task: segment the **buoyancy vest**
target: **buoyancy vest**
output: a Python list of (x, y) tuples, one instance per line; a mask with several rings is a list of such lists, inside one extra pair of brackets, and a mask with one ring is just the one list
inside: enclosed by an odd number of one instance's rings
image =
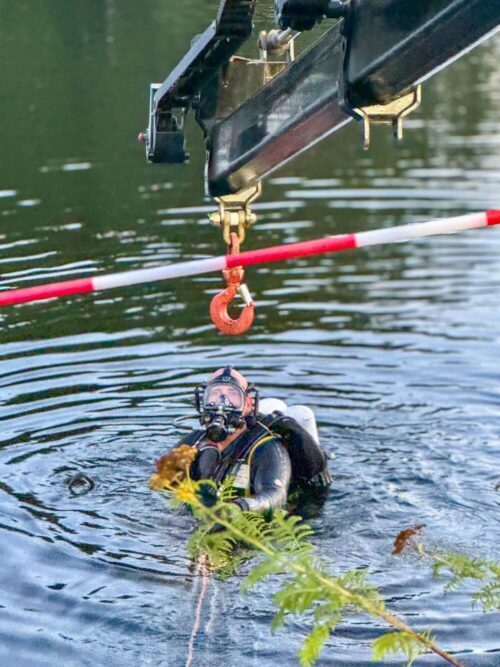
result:
[(283, 444), (290, 458), (292, 470), (292, 484), (299, 486), (312, 485), (329, 486), (331, 479), (326, 464), (327, 456), (314, 438), (292, 418), (285, 416), (280, 413), (273, 413), (261, 418), (253, 429), (247, 430), (238, 438), (221, 454), (215, 445), (206, 440), (204, 428), (191, 433), (183, 439), (181, 444), (189, 444), (198, 448), (200, 453), (206, 449), (214, 450), (214, 464), (210, 471), (210, 479), (220, 484), (228, 476), (234, 477), (233, 487), (248, 496), (251, 491), (251, 467), (254, 454), (258, 447), (270, 440), (276, 439)]
[(256, 450), (265, 443), (272, 440), (281, 440), (263, 426), (259, 424), (256, 434), (252, 433), (252, 436), (246, 444), (236, 449), (234, 453), (227, 462), (222, 461), (218, 475), (222, 476), (215, 481), (221, 481), (227, 477), (233, 477), (233, 481), (232, 485), (234, 489), (248, 497), (251, 495), (251, 471), (252, 461)]
[[(209, 453), (205, 450), (211, 450), (210, 454), (214, 453), (209, 478), (219, 484), (228, 477), (233, 477), (233, 486), (238, 492), (247, 496), (251, 495), (251, 467), (254, 454), (257, 449), (266, 442), (281, 439), (261, 423), (257, 422), (256, 426), (245, 431), (221, 453), (205, 436), (205, 430), (201, 429), (193, 432), (184, 438), (181, 443), (197, 447), (200, 457), (204, 451), (206, 457)], [(217, 451), (217, 459), (214, 458)]]

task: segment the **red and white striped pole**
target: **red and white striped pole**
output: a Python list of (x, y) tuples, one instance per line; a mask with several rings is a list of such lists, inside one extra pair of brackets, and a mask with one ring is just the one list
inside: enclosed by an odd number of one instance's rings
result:
[(321, 239), (244, 252), (238, 255), (220, 256), (145, 269), (141, 269), (89, 278), (78, 279), (0, 292), (0, 306), (11, 305), (70, 295), (87, 293), (116, 288), (214, 272), (239, 266), (246, 266), (375, 245), (387, 244), (405, 241), (421, 237), (450, 233), (500, 224), (500, 210), (490, 211), (443, 219), (351, 234), (332, 236)]

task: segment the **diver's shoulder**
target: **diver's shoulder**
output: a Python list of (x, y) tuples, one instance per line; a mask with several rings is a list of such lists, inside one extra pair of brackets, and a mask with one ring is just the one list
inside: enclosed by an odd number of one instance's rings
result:
[(206, 433), (205, 429), (196, 429), (182, 436), (177, 442), (176, 447), (183, 445), (198, 446), (202, 444), (204, 439), (206, 439)]
[(282, 437), (277, 433), (273, 431), (264, 424), (259, 419), (253, 440), (256, 451), (260, 450), (263, 452), (273, 449), (283, 450), (286, 451), (286, 447), (284, 445)]
[(258, 419), (253, 427), (248, 429), (248, 432), (255, 441), (265, 440), (266, 442), (274, 440), (280, 442), (282, 437), (270, 428), (265, 418), (261, 419), (260, 414)]

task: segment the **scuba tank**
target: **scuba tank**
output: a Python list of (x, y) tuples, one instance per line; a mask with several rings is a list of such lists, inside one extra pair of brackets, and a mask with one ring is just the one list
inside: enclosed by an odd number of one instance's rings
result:
[[(309, 407), (301, 405), (289, 406), (279, 399), (262, 399), (260, 405), (259, 421), (263, 424), (272, 432), (279, 436), (289, 455), (292, 468), (292, 483), (302, 486), (311, 484), (325, 486), (330, 485), (331, 479), (327, 469), (327, 455), (319, 444), (318, 432), (314, 413)], [(271, 409), (269, 415), (265, 413)]]

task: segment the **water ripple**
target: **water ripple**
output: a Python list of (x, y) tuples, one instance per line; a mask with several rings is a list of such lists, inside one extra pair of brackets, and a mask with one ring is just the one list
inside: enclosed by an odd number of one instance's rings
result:
[[(499, 535), (500, 473), (498, 468), (500, 396), (499, 349), (500, 233), (493, 229), (247, 269), (246, 278), (257, 304), (254, 329), (242, 339), (222, 339), (213, 329), (207, 312), (211, 296), (225, 284), (215, 275), (2, 309), (0, 357), (0, 557), (0, 663), (7, 666), (176, 666), (184, 664), (200, 583), (185, 550), (195, 523), (189, 513), (172, 511), (146, 487), (156, 458), (176, 442), (182, 431), (178, 416), (195, 425), (192, 388), (216, 368), (232, 362), (267, 395), (314, 406), (334, 482), (321, 515), (312, 520), (315, 544), (335, 572), (367, 566), (391, 609), (418, 629), (433, 628), (440, 642), (470, 667), (500, 667), (499, 615), (473, 612), (467, 587), (442, 597), (443, 582), (435, 581), (423, 565), (391, 555), (394, 536), (410, 525), (426, 523), (425, 540), (436, 547), (497, 559)], [(194, 149), (190, 166), (148, 169), (128, 139), (141, 106), (125, 105), (150, 78), (151, 62), (175, 64), (198, 21), (201, 30), (218, 3), (189, 3), (189, 11), (178, 13), (162, 3), (126, 8), (109, 1), (101, 17), (96, 2), (63, 20), (57, 11), (41, 28), (27, 20), (42, 21), (45, 10), (34, 13), (20, 0), (20, 19), (6, 28), (5, 43), (18, 54), (4, 63), (4, 87), (12, 86), (11, 61), (22, 63), (4, 111), (6, 128), (25, 119), (25, 139), (7, 134), (0, 193), (2, 289), (221, 254), (225, 246), (205, 215), (215, 208), (205, 200), (200, 176), (205, 152)], [(499, 205), (498, 41), (457, 64), (428, 85), (423, 107), (409, 124), (405, 145), (395, 150), (384, 127), (375, 129), (371, 153), (361, 152), (358, 126), (314, 149), (267, 183), (245, 249), (430, 219)], [(272, 595), (283, 581), (276, 575), (249, 596), (241, 596), (238, 587), (244, 573), (227, 581), (211, 580), (195, 650), (195, 664), (219, 667), (297, 664), (296, 650), (307, 629), (302, 619), (294, 619), (271, 639)], [(371, 641), (383, 631), (378, 622), (350, 615), (329, 642), (320, 664), (348, 667), (370, 665)], [(148, 26), (150, 57), (130, 60), (130, 38), (139, 25)], [(32, 67), (25, 59), (32, 45), (25, 37), (43, 29), (46, 40)], [(99, 105), (86, 96), (89, 89), (100, 94)], [(425, 665), (442, 664), (428, 655)]]

